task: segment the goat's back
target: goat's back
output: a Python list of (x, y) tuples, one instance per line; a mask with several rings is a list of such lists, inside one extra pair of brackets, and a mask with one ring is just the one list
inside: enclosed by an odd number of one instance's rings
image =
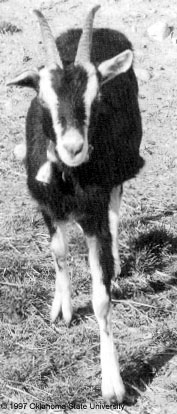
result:
[[(127, 49), (133, 49), (131, 44), (124, 34), (115, 30), (104, 28), (99, 29), (94, 29), (93, 32), (92, 43), (91, 56), (91, 60), (94, 64), (98, 64), (106, 60), (111, 58)], [(60, 56), (64, 64), (69, 64), (73, 62), (75, 58), (79, 41), (82, 31), (81, 29), (71, 29), (64, 33), (59, 36), (56, 40), (58, 51), (59, 49)]]

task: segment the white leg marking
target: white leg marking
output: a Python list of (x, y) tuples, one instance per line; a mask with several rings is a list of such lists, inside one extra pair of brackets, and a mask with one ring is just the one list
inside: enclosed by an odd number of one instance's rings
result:
[(89, 249), (89, 259), (93, 281), (93, 306), (95, 314), (99, 324), (100, 330), (100, 355), (101, 359), (102, 379), (102, 392), (103, 396), (106, 401), (110, 401), (116, 398), (118, 402), (122, 402), (125, 392), (125, 391), (122, 379), (120, 375), (120, 372), (118, 360), (116, 356), (116, 351), (114, 346), (112, 330), (111, 323), (111, 306), (109, 297), (106, 291), (106, 287), (103, 283), (103, 276), (99, 261), (98, 243), (96, 237), (88, 237), (87, 241)]
[(55, 233), (52, 238), (51, 244), (51, 248), (54, 260), (56, 273), (56, 277), (55, 292), (51, 313), (51, 319), (53, 323), (62, 310), (63, 317), (65, 321), (69, 324), (71, 320), (72, 316), (71, 294), (71, 290), (69, 277), (67, 269), (66, 260), (67, 247), (64, 235), (64, 227), (61, 225), (56, 227), (57, 228)]
[(112, 190), (110, 202), (109, 207), (109, 227), (112, 238), (112, 252), (114, 260), (114, 268), (115, 278), (121, 273), (120, 260), (119, 256), (118, 243), (118, 230), (119, 216), (119, 212), (121, 201), (121, 186), (117, 186), (119, 187), (116, 187)]
[[(106, 401), (110, 401), (116, 398), (119, 403), (122, 402), (125, 394), (125, 390), (123, 382), (120, 373), (119, 363), (116, 355), (116, 351), (114, 345), (112, 332), (111, 325), (111, 320), (107, 324), (107, 332), (103, 331), (101, 334), (101, 354), (102, 376), (102, 394)], [(109, 320), (111, 316), (111, 309), (109, 309), (108, 316)]]

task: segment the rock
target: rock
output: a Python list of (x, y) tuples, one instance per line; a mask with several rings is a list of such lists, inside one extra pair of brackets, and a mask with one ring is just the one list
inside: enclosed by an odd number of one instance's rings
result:
[(172, 39), (171, 39), (173, 44), (176, 45), (177, 43), (177, 38), (176, 37), (172, 37)]
[(23, 142), (15, 146), (14, 153), (15, 157), (17, 160), (23, 162), (21, 163), (25, 162), (26, 154), (26, 147), (25, 142), (24, 144)]
[(151, 77), (151, 73), (149, 72), (148, 71), (148, 70), (140, 68), (141, 67), (135, 67), (135, 72), (138, 79), (145, 82), (148, 82)]
[(147, 30), (148, 35), (152, 38), (159, 41), (162, 41), (169, 36), (170, 36), (171, 32), (173, 31), (173, 27), (170, 27), (166, 21), (157, 21), (156, 23), (150, 26)]

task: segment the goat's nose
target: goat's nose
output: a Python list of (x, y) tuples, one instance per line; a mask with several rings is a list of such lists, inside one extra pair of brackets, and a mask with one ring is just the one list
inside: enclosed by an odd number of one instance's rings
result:
[(82, 152), (83, 147), (83, 143), (79, 143), (79, 144), (72, 145), (68, 144), (65, 144), (64, 146), (67, 151), (73, 158), (77, 155)]

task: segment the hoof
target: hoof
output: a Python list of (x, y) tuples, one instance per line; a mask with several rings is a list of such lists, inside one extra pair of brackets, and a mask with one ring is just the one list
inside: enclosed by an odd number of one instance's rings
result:
[(109, 381), (104, 381), (102, 384), (102, 395), (105, 401), (109, 403), (114, 402), (122, 403), (124, 399), (125, 395), (125, 388), (121, 378), (120, 376), (118, 380), (118, 378), (113, 378)]
[(70, 298), (63, 298), (60, 296), (58, 296), (54, 298), (51, 311), (51, 321), (53, 324), (61, 312), (63, 318), (67, 325), (69, 325), (71, 321), (72, 317), (72, 307)]

